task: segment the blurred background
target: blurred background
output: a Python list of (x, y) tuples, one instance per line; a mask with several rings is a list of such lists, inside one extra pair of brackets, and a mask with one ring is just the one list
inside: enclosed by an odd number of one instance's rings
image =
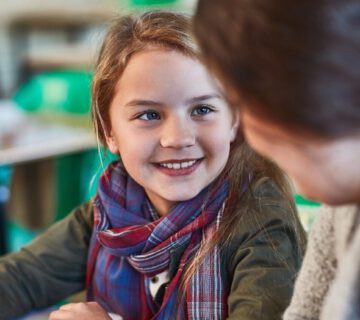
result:
[[(91, 128), (89, 112), (90, 106), (90, 85), (94, 64), (99, 47), (109, 22), (116, 14), (134, 11), (142, 11), (159, 8), (183, 11), (192, 13), (197, 0), (0, 0), (0, 254), (17, 250), (54, 222), (68, 214), (73, 208), (93, 195), (95, 190), (97, 175), (101, 169), (97, 145)], [(306, 229), (309, 229), (318, 209), (317, 205), (296, 195), (296, 200)]]

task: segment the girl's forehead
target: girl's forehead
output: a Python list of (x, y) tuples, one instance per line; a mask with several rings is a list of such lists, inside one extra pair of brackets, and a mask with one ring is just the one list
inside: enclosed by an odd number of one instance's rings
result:
[(178, 87), (183, 87), (187, 84), (192, 83), (194, 90), (205, 86), (217, 91), (218, 86), (216, 85), (214, 80), (205, 67), (198, 59), (184, 54), (178, 50), (172, 50), (159, 46), (151, 46), (134, 54), (128, 62), (118, 79), (116, 89), (128, 87), (138, 90), (148, 88), (161, 87), (174, 85)]
[(148, 44), (143, 47), (129, 55), (123, 67), (120, 76), (119, 74), (118, 83), (122, 77), (129, 67), (135, 64), (143, 63), (146, 67), (154, 66), (154, 59), (159, 60), (156, 63), (156, 67), (160, 69), (166, 65), (166, 61), (172, 58), (176, 57), (180, 60), (190, 60), (195, 64), (203, 66), (203, 64), (196, 55), (191, 53), (192, 52), (187, 53), (174, 47), (169, 46), (160, 44)]
[(142, 55), (149, 53), (156, 56), (157, 55), (161, 56), (172, 55), (176, 54), (184, 57), (192, 59), (198, 62), (199, 63), (201, 63), (198, 56), (195, 53), (177, 48), (176, 46), (166, 45), (168, 44), (154, 43), (150, 43), (145, 45), (139, 49), (133, 52), (128, 60), (127, 65), (132, 60), (137, 57), (137, 56)]

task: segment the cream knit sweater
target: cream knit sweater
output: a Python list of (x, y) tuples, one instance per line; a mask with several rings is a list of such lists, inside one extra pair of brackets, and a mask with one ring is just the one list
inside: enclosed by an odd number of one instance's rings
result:
[(284, 315), (284, 320), (313, 320), (317, 319), (328, 320), (351, 320), (360, 319), (359, 307), (360, 309), (360, 229), (359, 225), (360, 217), (359, 207), (355, 206), (323, 207), (319, 217), (315, 223), (311, 232), (305, 257), (295, 287), (291, 303)]

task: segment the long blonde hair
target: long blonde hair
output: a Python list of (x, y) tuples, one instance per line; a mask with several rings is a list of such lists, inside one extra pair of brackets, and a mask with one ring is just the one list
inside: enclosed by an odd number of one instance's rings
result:
[[(191, 18), (185, 14), (161, 11), (155, 11), (146, 13), (140, 16), (126, 16), (118, 18), (109, 30), (100, 52), (92, 85), (92, 116), (97, 136), (106, 147), (106, 137), (110, 128), (109, 109), (114, 93), (116, 85), (132, 55), (142, 50), (147, 46), (155, 44), (172, 50), (176, 50), (188, 56), (199, 59), (200, 55), (192, 34)], [(274, 164), (253, 152), (240, 134), (231, 145), (229, 160), (226, 167), (230, 184), (230, 193), (225, 215), (215, 235), (210, 242), (202, 245), (193, 259), (184, 276), (183, 284), (187, 283), (196, 269), (202, 262), (204, 258), (216, 245), (229, 243), (236, 232), (240, 220), (250, 210), (259, 211), (259, 204), (254, 199), (254, 190), (267, 181), (271, 181), (287, 202), (289, 207), (289, 218), (297, 231), (299, 243), (304, 243), (305, 237), (296, 213), (292, 192), (285, 176), (279, 168)], [(238, 189), (244, 185), (247, 186), (245, 193)], [(299, 251), (303, 248), (300, 244)]]

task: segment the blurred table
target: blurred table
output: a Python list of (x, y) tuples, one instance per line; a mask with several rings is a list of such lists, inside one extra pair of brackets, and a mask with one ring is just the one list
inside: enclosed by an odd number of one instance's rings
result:
[(0, 135), (0, 165), (12, 165), (27, 162), (39, 161), (56, 156), (86, 150), (96, 146), (96, 140), (92, 131), (89, 129), (66, 124), (50, 123), (35, 117), (29, 117), (10, 133), (6, 133), (6, 135)]
[[(78, 119), (72, 116), (71, 121), (64, 121), (57, 119), (56, 115), (52, 116), (31, 116), (25, 115), (14, 124), (13, 128), (8, 126), (7, 131), (3, 130), (8, 123), (5, 123), (5, 118), (0, 119), (0, 167), (9, 165), (13, 167), (14, 172), (11, 182), (14, 186), (13, 196), (16, 196), (15, 207), (21, 206), (19, 199), (24, 199), (28, 204), (28, 208), (29, 215), (33, 212), (48, 212), (52, 210), (54, 206), (52, 194), (54, 178), (53, 167), (53, 161), (56, 157), (68, 154), (72, 154), (91, 149), (96, 148), (96, 139), (91, 129), (84, 122), (84, 116)], [(5, 224), (5, 216), (6, 218), (5, 206), (0, 206), (0, 236), (4, 238), (6, 233)], [(4, 245), (0, 248), (0, 254), (4, 253), (6, 249)], [(4, 244), (4, 239), (0, 242)], [(89, 116), (86, 116), (88, 122)], [(39, 201), (42, 205), (38, 205)]]

